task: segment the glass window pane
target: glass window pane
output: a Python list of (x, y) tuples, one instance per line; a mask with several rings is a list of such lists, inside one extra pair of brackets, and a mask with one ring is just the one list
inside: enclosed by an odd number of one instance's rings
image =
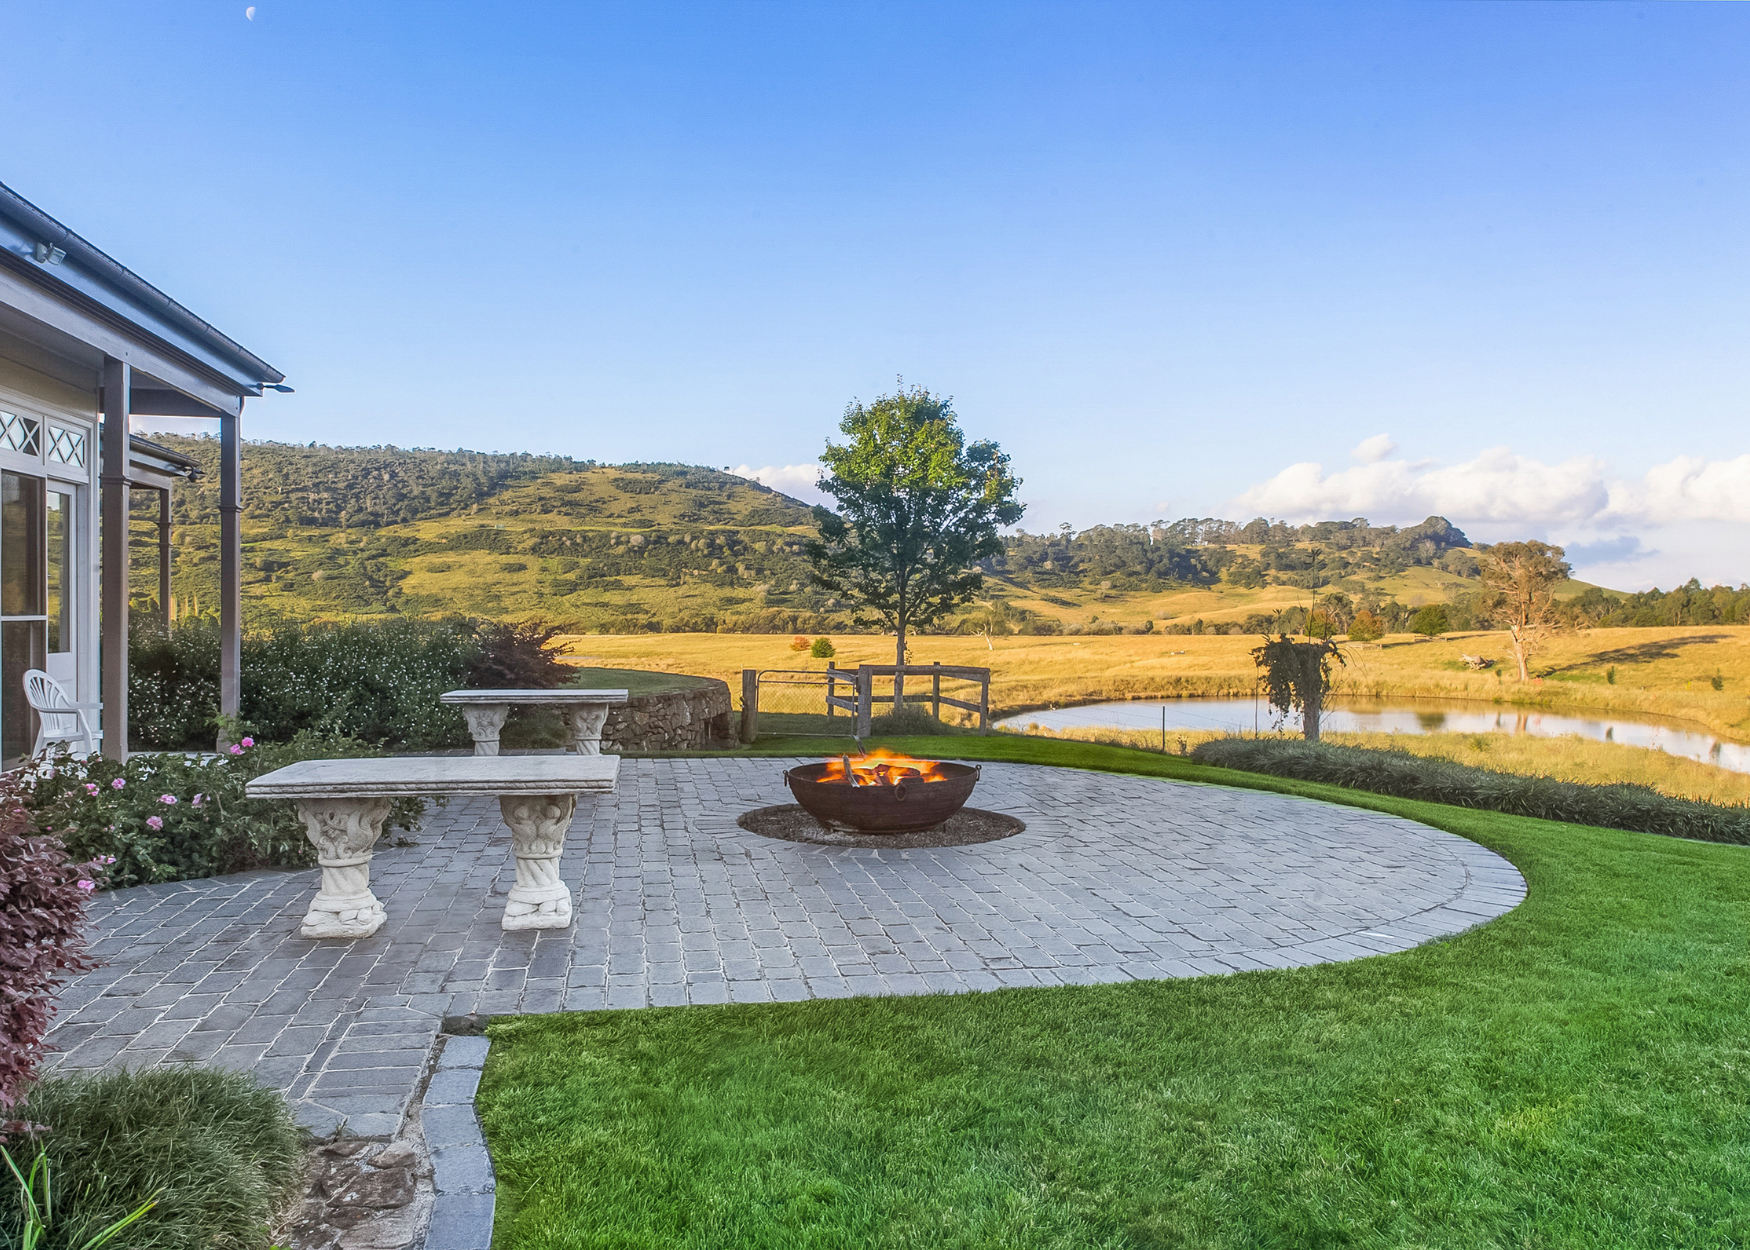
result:
[(52, 653), (70, 652), (73, 648), (72, 638), (71, 601), (73, 583), (73, 500), (70, 494), (50, 491), (47, 497), (46, 529), (47, 533), (47, 650)]
[(0, 616), (38, 615), (43, 612), (44, 568), (44, 483), (42, 479), (11, 473), (0, 474)]
[(31, 668), (40, 668), (44, 662), (42, 646), (43, 626), (42, 622), (6, 622), (0, 625), (0, 753), (7, 767), (30, 751), (34, 744), (37, 727), (36, 714), (28, 707), (23, 684), (24, 673)]

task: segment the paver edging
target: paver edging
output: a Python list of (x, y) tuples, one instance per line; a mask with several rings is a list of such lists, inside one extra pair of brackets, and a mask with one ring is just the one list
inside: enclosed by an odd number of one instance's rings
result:
[(490, 1045), (485, 1036), (449, 1036), (440, 1038), (440, 1049), (421, 1101), (420, 1118), (433, 1170), (435, 1197), (424, 1250), (490, 1250), (495, 1208), (495, 1175), (473, 1101)]

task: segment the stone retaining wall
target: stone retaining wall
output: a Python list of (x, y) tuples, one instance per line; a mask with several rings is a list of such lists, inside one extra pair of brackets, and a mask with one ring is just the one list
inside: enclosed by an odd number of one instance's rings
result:
[(602, 751), (610, 753), (702, 748), (731, 745), (734, 734), (731, 698), (727, 685), (719, 679), (702, 679), (699, 686), (684, 690), (633, 696), (625, 706), (611, 708), (603, 730)]

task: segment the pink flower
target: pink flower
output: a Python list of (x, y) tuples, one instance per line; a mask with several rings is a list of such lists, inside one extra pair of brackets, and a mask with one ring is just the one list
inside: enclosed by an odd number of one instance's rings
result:
[(165, 805), (174, 805), (178, 803), (177, 797), (170, 794), (165, 794), (160, 796), (159, 802)]
[(88, 795), (95, 797), (100, 793), (100, 788), (94, 783), (86, 783), (84, 787)]
[(234, 756), (240, 756), (244, 749), (239, 745), (233, 744), (229, 749), (229, 753)]
[(97, 862), (104, 865), (112, 865), (118, 861), (114, 855), (102, 856), (97, 857)]
[(192, 797), (192, 805), (197, 808), (202, 807), (205, 795), (198, 793)]
[(240, 745), (245, 748), (251, 748), (255, 745), (254, 738), (246, 736), (241, 741)]
[(126, 783), (124, 778), (118, 777), (111, 781), (111, 788), (118, 791), (123, 789)]
[(95, 888), (95, 882), (88, 879), (79, 879), (76, 887), (83, 891), (89, 892)]
[(162, 830), (164, 823), (162, 818), (157, 816), (153, 816), (148, 818), (146, 822), (149, 827), (154, 830)]

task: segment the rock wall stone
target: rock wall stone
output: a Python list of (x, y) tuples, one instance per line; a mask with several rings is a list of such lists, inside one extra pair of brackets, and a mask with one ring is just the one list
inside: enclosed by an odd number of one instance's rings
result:
[(700, 685), (685, 690), (635, 696), (624, 706), (611, 708), (603, 730), (602, 751), (609, 753), (707, 748), (732, 745), (734, 734), (731, 698), (727, 685), (719, 679), (700, 679)]

